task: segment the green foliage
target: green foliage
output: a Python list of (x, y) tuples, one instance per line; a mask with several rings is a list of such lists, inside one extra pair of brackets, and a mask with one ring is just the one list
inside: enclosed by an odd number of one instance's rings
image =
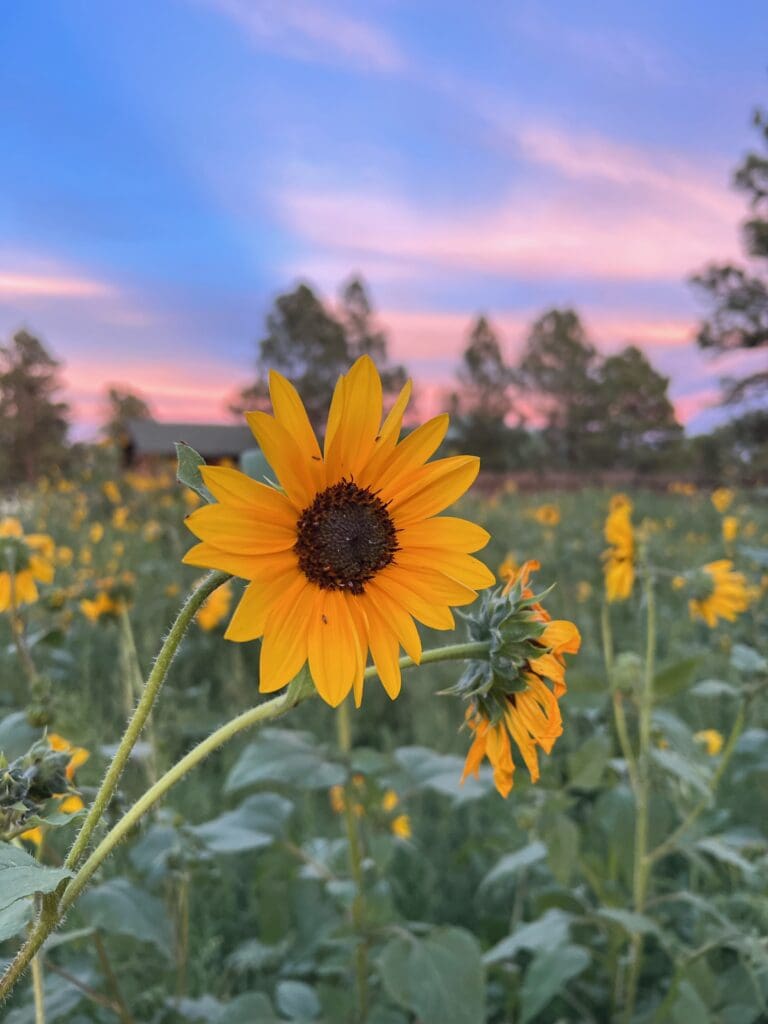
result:
[(124, 388), (112, 387), (107, 389), (105, 405), (105, 421), (102, 428), (103, 436), (118, 448), (126, 444), (128, 437), (128, 427), (132, 421), (150, 419), (152, 415), (150, 407), (144, 398), (136, 393)]

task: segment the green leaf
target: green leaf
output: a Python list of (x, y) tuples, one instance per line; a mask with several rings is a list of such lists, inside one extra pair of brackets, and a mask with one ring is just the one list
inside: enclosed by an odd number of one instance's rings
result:
[(568, 941), (572, 919), (572, 915), (559, 909), (549, 909), (539, 920), (522, 925), (513, 934), (502, 940), (486, 953), (483, 959), (487, 966), (511, 959), (521, 950), (534, 951), (547, 950), (564, 944)]
[(7, 715), (0, 723), (0, 753), (4, 754), (9, 762), (25, 753), (41, 736), (41, 729), (33, 727), (29, 724), (26, 713), (20, 711)]
[(20, 848), (4, 843), (0, 843), (0, 910), (10, 906), (18, 900), (39, 893), (53, 893), (64, 879), (71, 878), (74, 873), (65, 868), (56, 868), (44, 866)]
[(346, 774), (342, 766), (327, 759), (323, 750), (311, 734), (292, 730), (274, 729), (263, 729), (256, 740), (245, 748), (230, 772), (225, 784), (225, 792), (233, 792), (257, 784), (281, 782), (306, 789), (323, 789), (345, 782)]
[(542, 837), (546, 843), (549, 866), (557, 881), (564, 885), (568, 885), (577, 866), (580, 842), (579, 830), (575, 823), (565, 814), (558, 814), (548, 822), (546, 828), (542, 828)]
[(691, 690), (691, 696), (699, 698), (715, 698), (726, 697), (733, 698), (739, 696), (739, 691), (730, 683), (717, 679), (706, 679), (696, 684)]
[(518, 850), (503, 856), (485, 877), (481, 881), (480, 888), (487, 887), (502, 880), (507, 880), (516, 875), (519, 871), (543, 860), (547, 854), (547, 847), (541, 841), (535, 841)]
[(194, 491), (208, 503), (215, 503), (215, 498), (205, 485), (199, 467), (206, 464), (204, 458), (190, 446), (182, 442), (176, 442), (175, 446), (177, 458), (177, 480)]
[(227, 966), (236, 973), (246, 973), (250, 971), (258, 971), (278, 966), (288, 949), (288, 940), (272, 945), (268, 945), (255, 938), (241, 943), (227, 958)]
[(19, 934), (30, 922), (34, 913), (33, 902), (29, 899), (21, 899), (0, 910), (0, 943)]
[(165, 955), (170, 957), (173, 938), (167, 911), (162, 902), (122, 878), (114, 878), (88, 891), (80, 899), (80, 904), (89, 924), (105, 933), (131, 937), (141, 942), (150, 942)]
[(768, 669), (768, 660), (752, 647), (741, 643), (735, 643), (731, 649), (730, 660), (731, 666), (738, 671), (746, 674), (765, 673)]
[(554, 998), (567, 982), (581, 973), (590, 965), (591, 957), (587, 950), (579, 946), (565, 945), (539, 952), (526, 971), (520, 995), (521, 1009), (520, 1024), (525, 1024), (533, 1018)]
[(271, 845), (282, 832), (286, 821), (293, 809), (291, 801), (273, 793), (253, 794), (238, 807), (204, 823), (189, 828), (190, 833), (205, 844), (210, 851), (221, 854), (230, 854), (263, 848)]
[(491, 771), (481, 770), (479, 779), (470, 776), (462, 786), (461, 780), (465, 759), (455, 755), (445, 755), (421, 746), (399, 747), (395, 752), (395, 760), (403, 771), (403, 776), (398, 786), (399, 790), (415, 790), (426, 789), (435, 791), (462, 803), (484, 796), (494, 790)]
[(245, 1024), (245, 1022), (252, 1022), (260, 1024), (282, 1024), (277, 1016), (268, 997), (261, 993), (245, 993), (238, 996), (224, 1006), (216, 1024)]
[(678, 661), (662, 669), (654, 678), (654, 695), (657, 700), (666, 700), (687, 689), (691, 686), (699, 661), (699, 657), (689, 657)]
[(391, 999), (414, 1014), (422, 1024), (474, 1024), (485, 1019), (484, 975), (480, 949), (475, 939), (470, 933), (458, 928), (435, 929), (425, 940), (397, 938), (390, 941), (381, 954), (380, 967), (383, 983)]
[(759, 547), (740, 545), (739, 550), (741, 555), (762, 567), (768, 567), (768, 547)]
[(619, 908), (609, 907), (602, 907), (595, 912), (597, 916), (619, 926), (630, 936), (654, 933), (658, 932), (658, 926), (652, 919), (643, 914)]
[(315, 1020), (320, 1015), (321, 1009), (320, 1003), (314, 990), (308, 985), (298, 981), (286, 980), (278, 983), (276, 990), (276, 1000), (279, 1011), (291, 1020), (306, 1022)]
[(600, 785), (611, 754), (611, 745), (607, 736), (600, 734), (595, 734), (568, 756), (567, 760), (569, 772), (569, 786), (578, 789), (595, 789)]
[(687, 787), (696, 790), (701, 796), (710, 797), (709, 778), (703, 769), (675, 751), (667, 749), (653, 749), (650, 754), (654, 762), (668, 774)]
[(747, 876), (754, 876), (755, 866), (747, 860), (731, 845), (716, 837), (707, 837), (697, 841), (695, 848), (708, 854), (720, 862), (737, 869)]
[[(68, 1024), (73, 1020), (73, 1011), (86, 999), (83, 989), (58, 976), (51, 976), (45, 978), (44, 989), (45, 1024), (55, 1024), (61, 1022)], [(11, 1011), (3, 1018), (3, 1024), (36, 1024), (37, 1018), (32, 1000), (25, 1005)], [(90, 972), (81, 971), (72, 972), (73, 977), (89, 988), (99, 983)]]

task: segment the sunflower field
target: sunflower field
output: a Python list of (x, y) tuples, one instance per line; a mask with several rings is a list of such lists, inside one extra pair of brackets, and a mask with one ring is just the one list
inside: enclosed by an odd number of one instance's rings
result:
[[(308, 591), (282, 572), (280, 558), (236, 531), (244, 501), (265, 502), (263, 538), (291, 528), (286, 495), (223, 467), (202, 468), (191, 450), (181, 450), (178, 472), (169, 464), (122, 472), (112, 450), (92, 448), (76, 476), (45, 479), (0, 513), (0, 947), (5, 1024), (320, 1022), (327, 1024), (542, 1024), (615, 1021), (741, 1024), (768, 1020), (768, 616), (768, 515), (764, 493), (678, 484), (626, 494), (587, 488), (569, 493), (519, 493), (512, 487), (475, 486), (450, 509), (452, 528), (429, 520), (455, 499), (445, 481), (459, 464), (431, 476), (432, 505), (369, 462), (371, 480), (393, 489), (386, 503), (344, 475), (301, 496), (295, 551), (302, 571), (323, 596), (313, 621), (333, 626), (337, 575), (348, 570), (323, 530), (330, 514), (378, 524), (368, 549), (345, 579), (365, 612), (366, 640), (359, 644), (358, 604), (333, 639), (301, 639)], [(272, 557), (282, 602), (262, 609), (262, 593), (242, 565)], [(398, 544), (403, 576), (374, 600), (371, 582)], [(291, 491), (265, 419), (252, 427), (288, 498)], [(422, 606), (406, 600), (410, 572), (431, 585)], [(422, 463), (441, 439), (420, 434), (408, 451), (423, 445)]]

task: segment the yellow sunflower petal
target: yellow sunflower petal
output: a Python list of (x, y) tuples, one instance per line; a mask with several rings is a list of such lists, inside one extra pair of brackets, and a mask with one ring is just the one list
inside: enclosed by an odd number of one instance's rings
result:
[(217, 466), (201, 466), (200, 469), (204, 482), (218, 500), (225, 505), (251, 509), (273, 521), (289, 525), (296, 522), (296, 510), (284, 494), (272, 487), (257, 481), (235, 469)]
[(326, 453), (326, 480), (330, 484), (344, 477), (356, 478), (373, 451), (381, 422), (382, 408), (382, 391), (380, 378), (373, 362), (368, 356), (362, 356), (354, 364), (345, 378), (343, 407), (340, 420)]
[(435, 515), (457, 500), (469, 487), (475, 479), (479, 470), (479, 459), (473, 456), (455, 456), (428, 464), (415, 472), (403, 491), (392, 499), (389, 510), (398, 529), (403, 529), (418, 521)]
[(299, 577), (299, 571), (293, 566), (280, 577), (277, 577), (269, 587), (260, 582), (251, 582), (246, 588), (237, 606), (224, 635), (226, 639), (236, 642), (245, 642), (258, 638), (263, 634), (269, 612), (274, 604), (280, 600), (283, 590)]
[(413, 548), (409, 547), (397, 552), (395, 558), (395, 563), (404, 568), (428, 566), (472, 589), (484, 588), (495, 584), (496, 580), (495, 575), (479, 560), (468, 554), (456, 551), (447, 551), (438, 547)]
[[(455, 621), (449, 608), (436, 605), (432, 599), (426, 598), (414, 590), (403, 581), (409, 578), (403, 574), (393, 577), (390, 566), (380, 573), (374, 581), (376, 590), (381, 590), (402, 608), (419, 621), (430, 628), (449, 630), (455, 628)], [(373, 591), (372, 585), (368, 588)]]
[(385, 570), (389, 576), (419, 594), (426, 600), (453, 606), (462, 606), (473, 602), (478, 597), (474, 590), (424, 563), (419, 565), (414, 561), (407, 566), (399, 566), (397, 561)]
[(192, 547), (181, 560), (186, 564), (199, 567), (213, 569), (229, 573), (243, 579), (267, 582), (277, 573), (297, 564), (296, 555), (291, 551), (260, 555), (246, 555), (223, 551), (208, 543), (201, 543)]
[(264, 412), (257, 411), (246, 413), (246, 419), (266, 459), (292, 503), (300, 510), (308, 506), (314, 497), (316, 490), (309, 466), (310, 456), (301, 450), (296, 442), (279, 422)]
[(376, 610), (380, 610), (382, 615), (397, 637), (401, 646), (417, 665), (421, 660), (422, 646), (418, 631), (411, 615), (406, 609), (379, 587), (374, 579), (368, 586), (366, 593), (359, 599), (367, 615), (370, 605), (374, 604), (374, 618)]
[(331, 706), (336, 707), (346, 698), (353, 686), (357, 661), (356, 645), (357, 641), (355, 628), (343, 593), (336, 591), (321, 591), (314, 607), (308, 630), (308, 651), (310, 671), (319, 695)]
[(51, 563), (44, 558), (36, 555), (30, 555), (29, 560), (29, 570), (38, 581), (48, 584), (52, 582), (54, 578), (54, 569)]
[(437, 450), (442, 442), (448, 429), (449, 419), (448, 414), (441, 414), (412, 431), (393, 451), (382, 467), (378, 469), (375, 476), (371, 476), (371, 464), (362, 472), (361, 481), (364, 486), (374, 484), (384, 500), (396, 493), (397, 483), (404, 475), (421, 467)]
[(374, 602), (369, 602), (366, 608), (369, 625), (369, 635), (368, 640), (373, 660), (383, 686), (389, 697), (394, 700), (399, 694), (401, 687), (401, 672), (399, 664), (399, 644), (398, 637), (379, 612)]
[(0, 613), (7, 611), (10, 606), (10, 575), (6, 572), (0, 572)]
[(414, 523), (398, 531), (398, 543), (403, 549), (414, 548), (434, 547), (453, 551), (472, 552), (482, 549), (490, 539), (490, 534), (481, 526), (460, 518), (445, 516), (439, 516)]
[(235, 508), (217, 504), (201, 506), (186, 517), (185, 524), (198, 538), (222, 550), (236, 552), (246, 555), (257, 555), (288, 550), (296, 544), (296, 524), (288, 525), (265, 517), (262, 513), (243, 508)]
[(271, 607), (265, 626), (260, 659), (260, 691), (264, 693), (273, 692), (288, 684), (298, 673), (307, 660), (307, 624), (311, 619), (317, 600), (318, 590), (303, 577), (299, 576), (296, 581), (284, 590), (281, 598)]

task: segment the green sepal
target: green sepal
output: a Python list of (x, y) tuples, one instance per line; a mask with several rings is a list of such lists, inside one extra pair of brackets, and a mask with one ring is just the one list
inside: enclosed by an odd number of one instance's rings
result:
[(215, 497), (205, 485), (199, 467), (206, 464), (204, 458), (190, 446), (183, 442), (176, 442), (175, 446), (177, 458), (177, 479), (180, 483), (193, 490), (208, 503), (215, 503)]

